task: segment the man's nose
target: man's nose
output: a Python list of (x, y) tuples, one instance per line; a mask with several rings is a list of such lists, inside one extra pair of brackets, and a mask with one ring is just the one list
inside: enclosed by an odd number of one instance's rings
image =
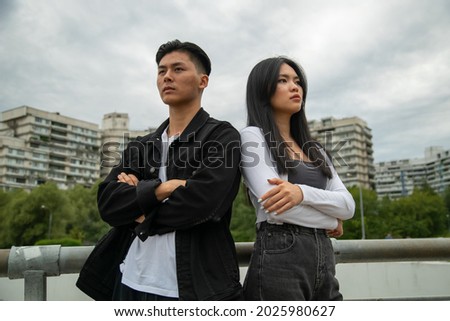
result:
[(164, 75), (163, 78), (164, 82), (169, 82), (173, 80), (172, 75), (172, 73), (168, 70), (167, 70)]

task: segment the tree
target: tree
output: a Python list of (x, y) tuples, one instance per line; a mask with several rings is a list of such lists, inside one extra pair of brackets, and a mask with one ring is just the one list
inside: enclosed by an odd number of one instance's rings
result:
[(7, 225), (9, 231), (7, 240), (12, 245), (20, 246), (21, 245), (31, 245), (40, 239), (52, 237), (61, 237), (65, 235), (65, 227), (71, 219), (70, 214), (70, 208), (66, 207), (67, 203), (67, 199), (62, 191), (57, 188), (56, 184), (48, 182), (46, 184), (40, 185), (28, 193), (22, 190), (17, 191), (6, 208), (8, 215)]
[[(447, 226), (447, 217), (448, 209), (446, 208), (444, 199), (433, 191), (428, 185), (425, 184), (419, 188), (415, 189), (412, 195), (398, 199), (391, 200), (387, 197), (378, 200), (376, 192), (369, 190), (362, 190), (363, 198), (366, 238), (371, 239), (376, 239), (383, 238), (388, 234), (392, 234), (394, 238), (417, 237), (435, 237), (445, 235)], [(351, 220), (344, 222), (344, 232), (343, 239), (361, 239), (361, 222), (359, 196), (359, 189), (352, 186), (349, 190), (355, 200), (356, 205), (355, 216)]]
[[(98, 211), (96, 198), (99, 182), (91, 188), (85, 188), (79, 184), (68, 190), (59, 190), (53, 182), (40, 185), (29, 192), (19, 189), (7, 192), (0, 190), (0, 248), (7, 248), (12, 246), (33, 245), (38, 241), (50, 238), (54, 240), (69, 238), (81, 241), (85, 244), (93, 244), (111, 228), (101, 218)], [(384, 238), (389, 232), (396, 238), (412, 237), (436, 237), (448, 235), (449, 226), (450, 198), (450, 187), (446, 189), (443, 195), (439, 195), (426, 185), (415, 189), (412, 195), (398, 199), (392, 200), (388, 198), (378, 199), (376, 193), (371, 190), (362, 189), (366, 239)], [(233, 216), (230, 224), (231, 232), (236, 242), (250, 242), (255, 241), (256, 234), (255, 225), (255, 210), (248, 199), (245, 186), (242, 184), (233, 205)], [(356, 206), (354, 218), (344, 222), (344, 232), (343, 239), (361, 239), (361, 219), (358, 187), (348, 188), (355, 200)]]
[[(366, 238), (380, 238), (379, 220), (378, 218), (379, 214), (379, 211), (377, 195), (375, 191), (366, 189), (361, 189), (362, 195)], [(348, 189), (355, 201), (355, 213), (353, 218), (344, 222), (344, 235), (340, 238), (345, 239), (361, 239), (362, 237), (361, 217), (360, 196), (360, 189), (356, 185)]]
[(236, 198), (233, 204), (233, 214), (230, 226), (233, 237), (236, 242), (251, 242), (255, 241), (256, 237), (255, 223), (256, 219), (255, 210), (252, 205), (246, 194), (246, 189), (244, 185), (245, 184), (241, 184), (240, 189)]
[(76, 185), (71, 189), (66, 192), (71, 206), (73, 209), (75, 214), (74, 219), (71, 223), (70, 230), (71, 237), (82, 241), (86, 244), (94, 244), (110, 229), (109, 225), (102, 220), (99, 213), (97, 205), (97, 193), (99, 182), (98, 182), (90, 188), (86, 188), (81, 185)]
[(402, 198), (394, 200), (390, 203), (390, 209), (386, 212), (390, 214), (384, 216), (389, 221), (389, 225), (394, 237), (410, 237), (415, 238), (434, 237), (443, 235), (446, 230), (446, 218), (447, 210), (445, 206), (444, 199), (429, 188), (422, 188), (413, 190), (412, 195)]
[(8, 212), (7, 207), (10, 202), (12, 197), (12, 193), (10, 192), (6, 192), (2, 190), (0, 190), (0, 221), (2, 222), (0, 230), (0, 248), (4, 248), (8, 247), (10, 243), (8, 242), (9, 236), (8, 216)]
[(444, 201), (448, 211), (450, 212), (450, 186), (448, 186), (445, 190), (443, 196)]
[(46, 230), (40, 219), (33, 215), (28, 214), (30, 213), (25, 208), (27, 203), (28, 193), (23, 190), (17, 190), (12, 193), (11, 198), (5, 209), (6, 218), (4, 223), (5, 229), (5, 242), (8, 246), (15, 245), (29, 244), (29, 245), (33, 244), (36, 239), (30, 242), (24, 241), (24, 235), (28, 229), (30, 231), (26, 237), (29, 235), (38, 235), (43, 236)]
[(443, 194), (444, 203), (445, 203), (447, 210), (447, 215), (446, 213), (447, 219), (447, 234), (450, 234), (450, 186), (448, 186), (445, 190)]

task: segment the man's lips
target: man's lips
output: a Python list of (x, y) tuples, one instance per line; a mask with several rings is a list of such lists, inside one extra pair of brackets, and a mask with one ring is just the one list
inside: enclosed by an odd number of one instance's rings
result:
[(168, 86), (163, 88), (163, 92), (171, 91), (176, 90), (172, 87)]

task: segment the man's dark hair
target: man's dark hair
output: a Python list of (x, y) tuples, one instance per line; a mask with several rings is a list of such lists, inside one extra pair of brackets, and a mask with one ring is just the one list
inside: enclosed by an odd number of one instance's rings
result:
[(158, 50), (156, 56), (156, 62), (159, 66), (161, 60), (165, 55), (170, 53), (176, 51), (186, 52), (199, 71), (204, 73), (209, 76), (211, 71), (211, 63), (209, 58), (207, 54), (197, 45), (193, 43), (187, 42), (182, 42), (177, 39), (176, 40), (170, 41), (166, 43), (161, 45)]

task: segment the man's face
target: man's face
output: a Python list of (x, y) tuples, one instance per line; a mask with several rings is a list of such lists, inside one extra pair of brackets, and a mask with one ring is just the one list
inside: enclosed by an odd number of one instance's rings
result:
[(194, 64), (190, 59), (187, 53), (178, 51), (174, 51), (165, 55), (161, 60), (158, 67), (157, 85), (161, 99), (166, 104), (173, 107), (189, 104), (197, 100), (200, 101), (202, 90), (208, 85), (208, 75), (198, 72)]

